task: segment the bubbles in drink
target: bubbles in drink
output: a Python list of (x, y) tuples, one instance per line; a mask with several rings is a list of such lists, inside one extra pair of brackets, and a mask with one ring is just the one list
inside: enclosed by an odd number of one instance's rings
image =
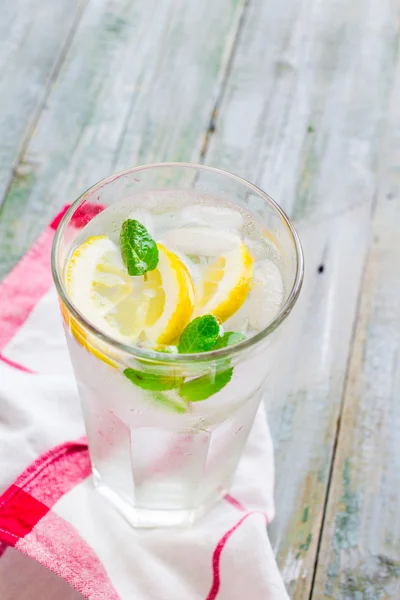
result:
[[(278, 241), (253, 215), (238, 207), (194, 191), (160, 190), (135, 196), (107, 207), (82, 228), (82, 218), (76, 224), (77, 235), (66, 262), (64, 280), (67, 293), (76, 307), (98, 331), (92, 332), (78, 319), (63, 309), (70, 352), (81, 394), (96, 487), (135, 525), (147, 526), (191, 523), (228, 490), (261, 397), (262, 385), (271, 364), (266, 347), (240, 354), (240, 360), (234, 360), (228, 351), (219, 359), (214, 353), (203, 360), (178, 361), (191, 353), (200, 353), (237, 344), (265, 329), (276, 317), (284, 303), (285, 289), (280, 263), (282, 253)], [(121, 238), (121, 228), (130, 219), (127, 236)], [(129, 348), (129, 353), (110, 342), (110, 338)]]
[[(160, 191), (137, 196), (128, 201), (117, 203), (95, 216), (77, 236), (76, 247), (97, 236), (107, 236), (118, 249), (121, 225), (127, 219), (134, 219), (142, 224), (157, 243), (176, 259), (173, 267), (186, 269), (193, 289), (194, 303), (192, 309), (185, 310), (185, 318), (202, 314), (202, 306), (212, 306), (225, 331), (233, 330), (241, 332), (249, 337), (267, 327), (274, 319), (282, 306), (284, 297), (284, 285), (279, 265), (279, 251), (277, 242), (249, 212), (216, 199), (188, 192)], [(133, 284), (131, 299), (123, 298), (125, 304), (121, 306), (122, 318), (126, 318), (127, 311), (123, 309), (136, 301), (146, 305), (146, 310), (155, 314), (157, 301), (167, 303), (170, 290), (175, 285), (172, 277), (169, 287), (163, 283), (163, 299), (156, 286)], [(142, 345), (144, 340), (155, 347), (174, 345), (175, 339), (152, 340), (137, 323), (136, 327), (125, 326), (120, 329), (124, 331), (132, 330), (131, 343)], [(117, 305), (110, 314), (114, 322), (120, 322)], [(85, 317), (98, 325), (98, 319), (92, 314), (85, 313)], [(117, 328), (113, 336), (129, 343), (128, 337), (119, 335)], [(209, 303), (203, 299), (207, 296), (215, 295), (216, 301)], [(132, 314), (143, 314), (145, 308), (140, 311), (134, 310)], [(248, 289), (244, 292), (241, 288), (244, 281)], [(180, 303), (179, 294), (172, 299)], [(162, 273), (162, 278), (168, 279), (167, 273)], [(158, 307), (159, 319), (163, 311)], [(141, 323), (146, 322), (147, 312)]]

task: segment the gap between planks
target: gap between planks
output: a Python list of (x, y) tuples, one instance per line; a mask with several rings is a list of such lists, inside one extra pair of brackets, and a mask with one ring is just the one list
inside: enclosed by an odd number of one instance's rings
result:
[[(352, 385), (349, 376), (353, 370), (352, 363), (356, 340), (360, 327), (360, 317), (364, 292), (368, 282), (367, 275), (369, 264), (372, 259), (372, 249), (374, 232), (371, 227), (369, 249), (365, 257), (362, 272), (361, 283), (358, 294), (357, 303), (353, 324), (349, 354), (344, 381), (336, 430), (323, 509), (321, 525), (319, 534), (310, 591), (309, 600), (319, 600), (320, 596), (314, 598), (314, 592), (317, 586), (316, 579), (319, 566), (324, 536), (328, 535), (325, 529), (332, 499), (331, 494), (336, 473), (336, 468), (340, 461), (338, 451), (341, 444), (341, 437), (345, 430), (345, 426), (342, 422), (345, 407), (351, 400), (351, 389)], [(372, 225), (374, 223), (380, 196), (383, 185), (382, 180), (385, 173), (385, 161), (386, 157), (385, 150), (388, 144), (388, 137), (390, 140), (390, 130), (392, 126), (390, 113), (385, 123), (384, 134), (381, 141), (379, 151), (379, 161), (377, 182), (371, 204), (370, 216)], [(390, 101), (396, 107), (396, 93), (400, 88), (394, 75), (386, 107), (391, 108)], [(399, 44), (396, 49), (397, 61), (397, 69), (400, 65)], [(317, 589), (317, 593), (321, 593), (321, 589)]]
[[(198, 162), (205, 135), (225, 74), (245, 0), (228, 0), (212, 5), (194, 4), (169, 0), (155, 15), (150, 3), (139, 5), (128, 0), (115, 4), (108, 0), (89, 2), (51, 94), (20, 163), (24, 172), (22, 177), (14, 177), (4, 204), (0, 226), (0, 275), (5, 274), (29, 247), (56, 210), (69, 199), (78, 197), (81, 192), (110, 172), (113, 164), (121, 171), (130, 165), (169, 161)], [(213, 35), (203, 27), (197, 36), (193, 36), (194, 23), (213, 23)], [(36, 217), (33, 224), (27, 215), (33, 213)]]
[[(368, 258), (368, 254), (364, 259), (361, 278), (361, 284), (358, 292), (355, 313), (352, 328), (350, 345), (349, 346), (349, 354), (344, 377), (344, 383), (338, 411), (337, 424), (333, 442), (332, 453), (328, 473), (325, 496), (323, 504), (321, 521), (317, 544), (315, 557), (310, 586), (309, 600), (312, 600), (320, 553), (330, 495), (337, 451), (342, 423), (343, 410), (344, 408), (349, 371), (350, 371), (350, 360), (357, 330), (358, 316), (360, 309), (363, 286)], [(375, 208), (375, 201), (371, 208), (371, 218), (372, 220)], [(341, 212), (348, 212), (349, 208), (347, 211), (338, 211)]]
[(77, 13), (67, 34), (64, 42), (61, 46), (59, 55), (49, 75), (42, 98), (34, 109), (31, 120), (29, 121), (25, 132), (23, 135), (21, 143), (14, 166), (10, 170), (8, 180), (0, 197), (0, 219), (7, 195), (14, 179), (17, 175), (18, 169), (23, 161), (23, 157), (26, 151), (37, 124), (44, 109), (52, 88), (56, 81), (63, 65), (83, 14), (88, 4), (89, 0), (78, 0), (78, 6)]
[(241, 35), (245, 24), (246, 18), (251, 0), (245, 0), (244, 7), (239, 19), (238, 24), (232, 45), (230, 53), (228, 57), (222, 79), (219, 93), (209, 119), (209, 124), (204, 136), (204, 141), (200, 153), (199, 161), (202, 165), (206, 157), (209, 146), (210, 138), (215, 131), (219, 108), (223, 101), (224, 95), (231, 73)]

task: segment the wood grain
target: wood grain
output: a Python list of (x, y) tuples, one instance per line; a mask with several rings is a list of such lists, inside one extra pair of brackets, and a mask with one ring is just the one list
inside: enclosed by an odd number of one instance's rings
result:
[(327, 216), (371, 198), (374, 189), (375, 167), (388, 93), (392, 79), (398, 36), (397, 20), (399, 8), (399, 0), (352, 0), (288, 0), (281, 2), (254, 0), (249, 6), (225, 93), (215, 121), (215, 133), (211, 137), (206, 162), (225, 168), (256, 182), (273, 196), (296, 220)]
[(52, 2), (45, 0), (4, 0), (1, 7), (0, 32), (0, 207), (12, 175), (12, 169), (16, 166), (21, 149), (40, 108), (45, 99), (48, 85), (57, 72), (60, 60), (68, 45), (77, 22), (87, 0), (59, 0)]
[(90, 185), (112, 172), (115, 168), (153, 160), (196, 160), (199, 156), (215, 99), (218, 93), (244, 5), (244, 0), (225, 0), (212, 4), (169, 0), (161, 3), (154, 1), (136, 3), (129, 0), (92, 0), (85, 11), (62, 69), (8, 193), (0, 218), (0, 277), (4, 275), (28, 248), (57, 210), (64, 204), (73, 200)]
[[(11, 127), (0, 144), (0, 185), (7, 186), (21, 144), (27, 144), (0, 213), (0, 279), (14, 265), (61, 206), (77, 197), (86, 187), (114, 170), (140, 163), (167, 160), (200, 160), (239, 173), (271, 193), (297, 221), (305, 249), (306, 277), (302, 295), (285, 331), (279, 371), (267, 403), (276, 447), (277, 515), (269, 531), (292, 600), (309, 599), (320, 533), (363, 269), (370, 239), (371, 209), (377, 187), (380, 143), (386, 120), (387, 99), (398, 62), (398, 24), (400, 0), (221, 0), (217, 2), (90, 0), (31, 138), (26, 138), (58, 59), (62, 31), (71, 31), (64, 1), (18, 0), (19, 7), (51, 6), (58, 16), (41, 48), (30, 41), (31, 54), (20, 42), (29, 25), (19, 26), (9, 47), (0, 41), (0, 65), (10, 81), (10, 66), (17, 55), (21, 64), (18, 84), (7, 99)], [(398, 387), (396, 351), (399, 308), (390, 274), (399, 252), (390, 257), (399, 205), (385, 200), (385, 190), (399, 198), (395, 154), (381, 191), (375, 226), (375, 239), (365, 282), (366, 293), (358, 326), (327, 519), (328, 529), (322, 541), (314, 598), (367, 598), (380, 600), (398, 584), (398, 522), (395, 493), (399, 486), (394, 453), (399, 451), (394, 432), (399, 415), (393, 398)], [(385, 161), (398, 142), (398, 113), (392, 108), (392, 140), (386, 143)], [(36, 42), (43, 32), (43, 23), (31, 18), (31, 34)], [(33, 80), (34, 93), (28, 92), (26, 103), (20, 87)], [(18, 8), (8, 24), (23, 22)], [(383, 495), (375, 499), (370, 492), (379, 486)], [(0, 113), (0, 130), (6, 129)]]
[(400, 65), (399, 61), (396, 85), (393, 92), (386, 136), (381, 158), (381, 172), (376, 213), (374, 218), (370, 252), (361, 297), (361, 304), (351, 358), (326, 519), (320, 552), (313, 598), (355, 598), (381, 600), (389, 598), (400, 598), (400, 520), (399, 505), (400, 483), (400, 269), (400, 247), (398, 229), (400, 215)]
[(364, 258), (369, 238), (370, 206), (366, 203), (319, 224), (303, 225), (299, 229), (304, 248), (307, 267), (303, 290), (297, 305), (287, 324), (280, 354), (280, 366), (271, 385), (272, 393), (266, 400), (275, 448), (276, 480), (275, 498), (277, 509), (276, 516), (269, 529), (272, 545), (277, 554), (280, 568), (291, 598), (308, 598), (311, 584), (336, 429), (340, 405)]
[(198, 162), (213, 109), (221, 91), (228, 63), (233, 50), (240, 21), (246, 4), (244, 0), (234, 0), (219, 2), (192, 2), (189, 9), (185, 0), (180, 0), (171, 12), (168, 25), (164, 33), (163, 45), (160, 49), (156, 68), (148, 73), (143, 84), (143, 92), (133, 99), (124, 134), (115, 164), (116, 171), (137, 164), (170, 161), (189, 161)]
[(305, 248), (306, 280), (299, 304), (287, 326), (287, 334), (273, 392), (267, 400), (276, 452), (276, 493), (277, 515), (270, 528), (271, 538), (291, 599), (309, 599), (343, 390), (363, 268), (369, 241), (370, 213), (376, 188), (378, 153), (397, 56), (399, 2), (381, 1), (304, 0), (279, 3), (252, 2), (247, 13), (228, 83), (215, 120), (215, 132), (210, 138), (206, 162), (233, 170), (255, 182), (275, 197), (297, 221)]

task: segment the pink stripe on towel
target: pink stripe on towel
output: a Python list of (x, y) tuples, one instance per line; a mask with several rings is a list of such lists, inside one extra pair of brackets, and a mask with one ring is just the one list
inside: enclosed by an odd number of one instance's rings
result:
[(0, 286), (0, 353), (23, 324), (37, 303), (49, 289), (52, 283), (52, 278), (50, 266), (50, 256), (54, 230), (48, 227), (30, 250), (5, 279)]

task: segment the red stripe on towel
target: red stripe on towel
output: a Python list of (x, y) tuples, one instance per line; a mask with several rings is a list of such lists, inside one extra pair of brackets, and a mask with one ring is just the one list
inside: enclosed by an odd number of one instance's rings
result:
[(0, 352), (5, 348), (26, 320), (37, 303), (49, 289), (52, 283), (52, 278), (50, 266), (50, 256), (54, 230), (48, 227), (33, 246), (0, 285)]
[(227, 531), (219, 541), (214, 551), (212, 559), (213, 581), (210, 591), (205, 600), (215, 600), (220, 588), (220, 561), (222, 552), (227, 542), (231, 536), (248, 517), (255, 514), (261, 514), (265, 517), (268, 525), (268, 519), (265, 513), (261, 513), (260, 511), (252, 511), (247, 513), (231, 528)]
[(35, 372), (20, 364), (7, 358), (1, 354), (0, 355), (0, 360), (9, 366), (29, 374), (34, 374)]

